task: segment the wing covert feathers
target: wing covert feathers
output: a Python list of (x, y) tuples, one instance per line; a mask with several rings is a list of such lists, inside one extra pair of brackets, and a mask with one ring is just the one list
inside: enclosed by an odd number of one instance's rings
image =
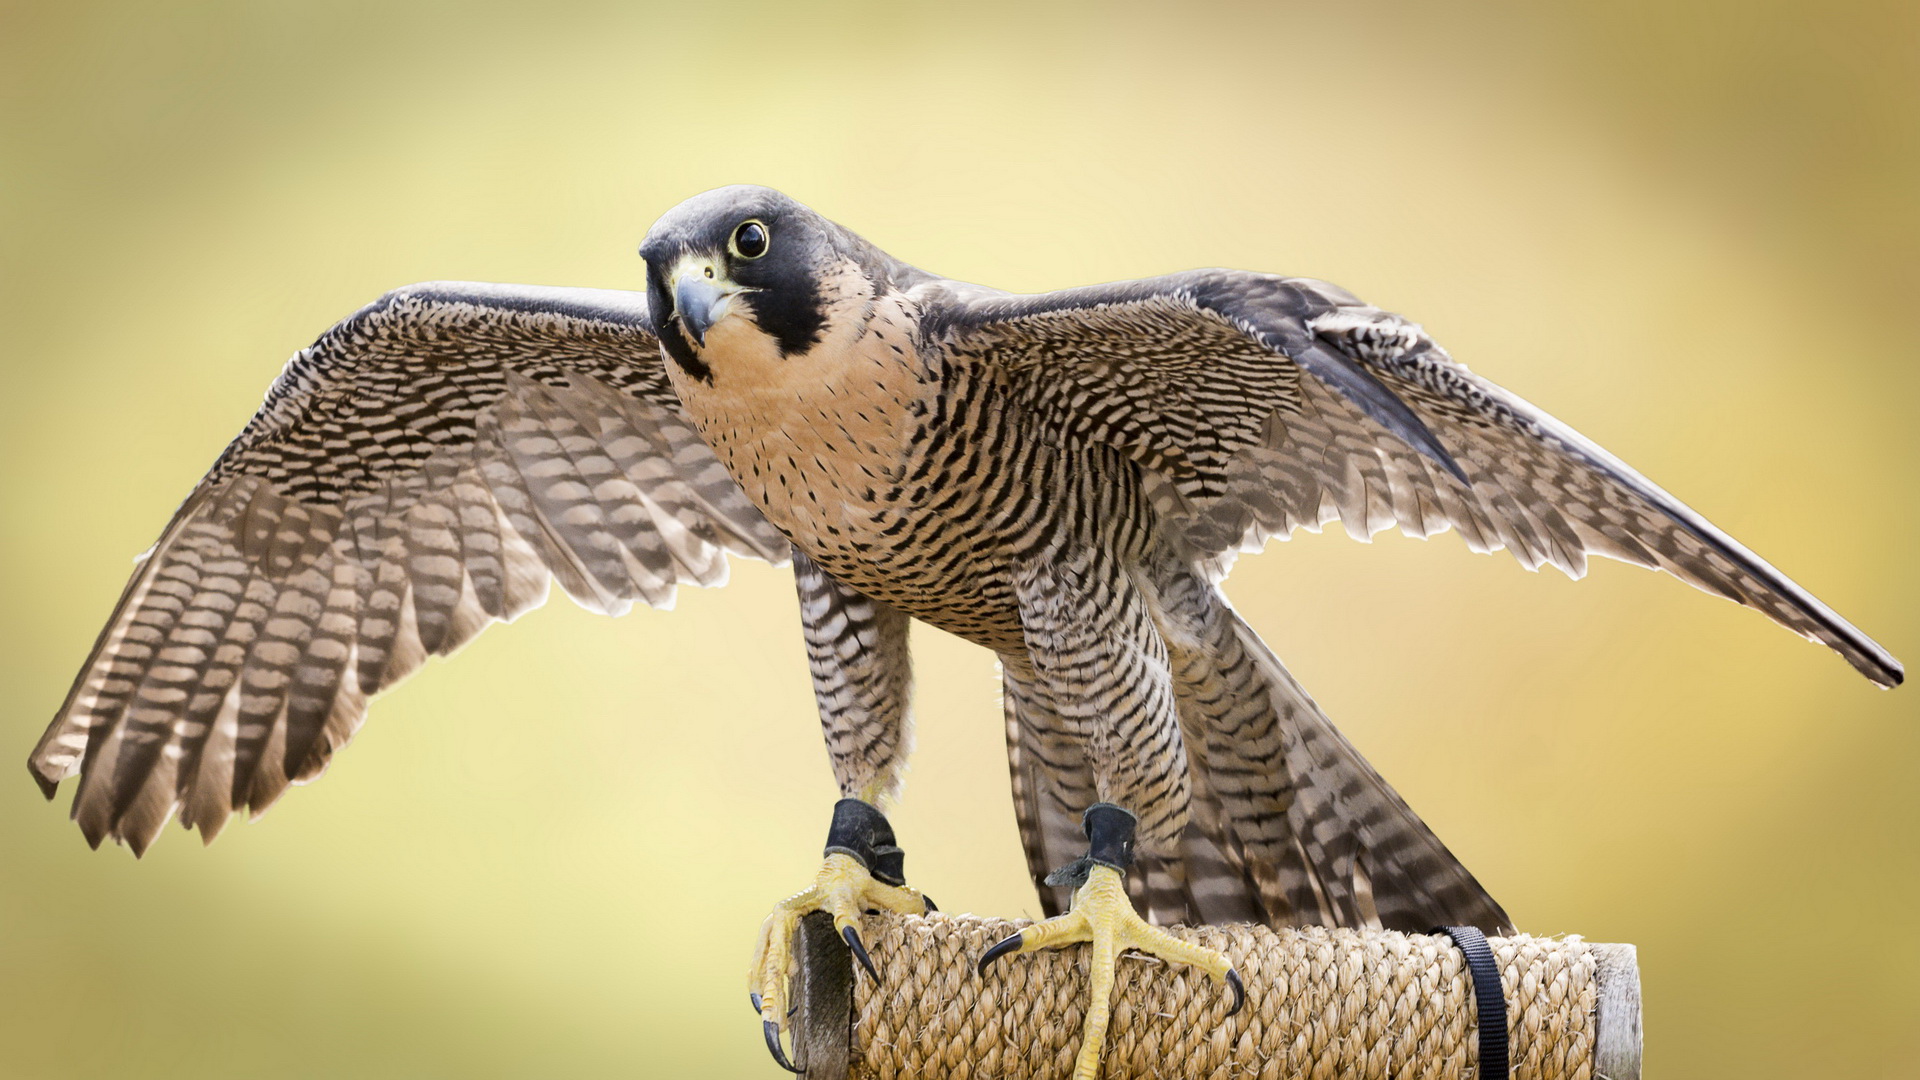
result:
[(1129, 452), (1142, 466), (1148, 491), (1166, 518), (1178, 524), (1198, 560), (1220, 568), (1230, 553), (1336, 520), (1361, 540), (1395, 524), (1415, 538), (1455, 529), (1475, 552), (1509, 550), (1530, 570), (1549, 563), (1578, 578), (1594, 554), (1666, 571), (1694, 586), (1758, 610), (1790, 630), (1829, 646), (1882, 687), (1899, 684), (1904, 671), (1884, 649), (1778, 571), (1624, 464), (1540, 410), (1465, 369), (1413, 324), (1322, 282), (1218, 270), (1030, 296), (958, 289), (933, 331), (955, 357), (996, 366), (1033, 420), (1069, 437), (1106, 441)]
[(237, 809), (259, 814), (291, 784), (314, 779), (363, 721), (368, 699), (414, 672), (429, 655), (450, 655), (491, 622), (509, 620), (545, 601), (551, 578), (589, 609), (619, 614), (636, 601), (666, 606), (678, 585), (723, 582), (727, 552), (783, 562), (790, 547), (747, 501), (678, 409), (639, 297), (602, 291), (437, 283), (396, 291), (336, 326), (287, 364), (259, 412), (186, 501), (135, 573), (62, 708), (29, 759), (32, 773), (50, 798), (60, 780), (79, 773), (73, 814), (91, 844), (112, 836), (141, 853), (172, 814), (210, 840)]

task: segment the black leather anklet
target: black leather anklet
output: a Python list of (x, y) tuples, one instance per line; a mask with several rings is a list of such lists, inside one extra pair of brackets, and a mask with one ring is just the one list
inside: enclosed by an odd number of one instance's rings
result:
[(896, 887), (904, 885), (904, 853), (897, 845), (889, 822), (877, 808), (861, 800), (846, 798), (836, 802), (824, 855), (844, 854), (860, 862), (877, 881)]
[(1089, 841), (1089, 850), (1086, 855), (1051, 872), (1045, 880), (1045, 885), (1078, 888), (1086, 883), (1092, 866), (1100, 864), (1125, 874), (1134, 862), (1134, 840), (1138, 821), (1134, 814), (1114, 804), (1097, 803), (1087, 809), (1083, 817), (1083, 826)]

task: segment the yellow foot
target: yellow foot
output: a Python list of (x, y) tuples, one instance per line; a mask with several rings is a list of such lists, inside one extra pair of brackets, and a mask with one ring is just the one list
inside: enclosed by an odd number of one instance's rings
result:
[(1146, 922), (1133, 910), (1120, 872), (1104, 864), (1091, 865), (1086, 883), (1075, 891), (1069, 913), (1032, 925), (992, 946), (982, 957), (978, 969), (984, 974), (987, 965), (1003, 955), (1091, 942), (1091, 995), (1073, 1075), (1074, 1080), (1096, 1080), (1110, 1016), (1118, 955), (1129, 948), (1169, 961), (1200, 967), (1233, 990), (1234, 1002), (1228, 1017), (1241, 1009), (1246, 997), (1241, 981), (1224, 954), (1185, 942)]
[(788, 983), (793, 970), (792, 945), (800, 918), (814, 911), (830, 911), (838, 931), (868, 975), (878, 981), (877, 974), (856, 927), (861, 914), (869, 910), (883, 910), (903, 914), (922, 914), (936, 910), (931, 900), (910, 887), (887, 885), (873, 878), (865, 866), (848, 854), (828, 854), (813, 886), (781, 902), (764, 923), (749, 974), (750, 999), (761, 1017), (768, 1046), (777, 1063), (789, 1071), (798, 1072), (781, 1047), (780, 1030), (788, 1010)]

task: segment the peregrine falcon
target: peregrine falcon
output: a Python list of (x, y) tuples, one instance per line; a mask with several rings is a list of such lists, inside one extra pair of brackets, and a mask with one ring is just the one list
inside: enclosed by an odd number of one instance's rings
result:
[(841, 793), (816, 882), (776, 908), (762, 932), (749, 983), (770, 1049), (781, 1064), (792, 929), (805, 912), (828, 910), (859, 962), (873, 966), (857, 929), (866, 909), (924, 913), (883, 810), (896, 797), (910, 744), (908, 624), (916, 618), (993, 651), (1000, 661), (1012, 788), (1028, 864), (1050, 917), (987, 951), (979, 966), (1007, 953), (1089, 942), (1092, 989), (1076, 1076), (1097, 1073), (1117, 953), (1134, 948), (1206, 970), (1240, 1001), (1244, 989), (1222, 955), (1171, 938), (1156, 923), (1249, 921), (1285, 925), (1508, 928), (1509, 917), (1331, 723), (1219, 591), (1236, 552), (1337, 520), (1360, 540), (1393, 525), (1418, 538), (1456, 529), (1469, 546), (1581, 576), (1592, 553), (1663, 570), (1829, 646), (1880, 686), (1899, 684), (1903, 668), (1885, 650), (1751, 552), (1595, 444), (1453, 360), (1416, 325), (1322, 281), (1217, 269), (1033, 295), (1010, 294), (921, 272), (776, 191), (743, 185), (702, 194), (667, 212), (644, 239), (645, 293), (441, 282), (400, 288), (345, 319), (296, 355), (142, 561), (29, 765), (45, 792), (78, 773), (73, 815), (90, 844), (111, 837), (143, 852), (171, 815), (211, 840), (235, 810), (264, 811), (289, 784), (314, 779), (363, 721), (368, 698), (544, 599), (551, 578), (585, 607), (613, 614), (724, 578), (728, 553), (792, 564), (827, 752)]

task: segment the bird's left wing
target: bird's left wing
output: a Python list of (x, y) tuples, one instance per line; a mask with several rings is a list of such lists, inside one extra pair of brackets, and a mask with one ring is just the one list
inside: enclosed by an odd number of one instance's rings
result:
[(584, 607), (619, 614), (636, 599), (662, 606), (679, 584), (723, 581), (728, 551), (782, 563), (792, 549), (742, 494), (696, 433), (670, 388), (642, 294), (620, 292), (441, 282), (398, 289), (339, 323), (288, 363), (258, 412), (190, 495), (137, 569), (67, 699), (28, 762), (44, 792), (78, 772), (74, 816), (92, 844), (112, 835), (142, 852), (173, 812), (210, 840), (236, 808), (261, 812), (291, 783), (313, 778), (362, 723), (368, 698), (413, 673), (429, 654), (449, 654), (494, 620), (509, 620), (545, 600), (551, 575)]
[(1667, 571), (1692, 585), (1759, 610), (1790, 630), (1829, 645), (1875, 683), (1897, 685), (1903, 669), (1884, 649), (1767, 563), (1613, 456), (1532, 405), (1466, 370), (1417, 327), (1324, 282), (1212, 269), (1046, 294), (1015, 295), (951, 284), (929, 304), (928, 340), (958, 361), (996, 368), (1020, 408), (1064, 437), (1105, 441), (1126, 449), (1141, 465), (1151, 496), (1202, 556), (1218, 555), (1337, 519), (1362, 540), (1393, 524), (1419, 538), (1456, 528), (1474, 551), (1508, 548), (1530, 569), (1549, 562), (1578, 578), (1592, 553)]

